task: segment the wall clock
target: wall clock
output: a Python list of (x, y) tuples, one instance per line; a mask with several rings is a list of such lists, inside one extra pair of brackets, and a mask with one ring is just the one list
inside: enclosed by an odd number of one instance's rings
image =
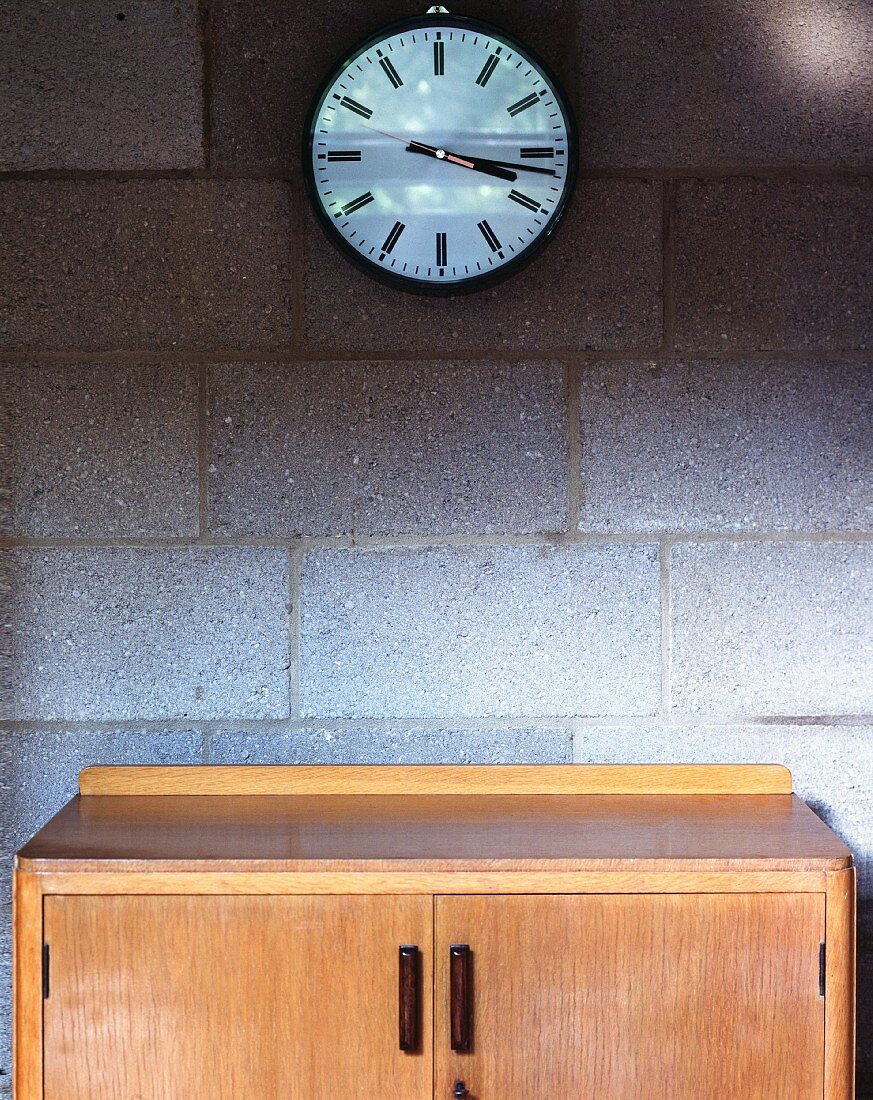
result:
[(576, 175), (576, 129), (566, 97), (546, 65), (527, 47), (491, 24), (433, 9), (426, 15), (394, 23), (369, 36), (332, 70), (312, 100), (304, 137), (304, 173), (310, 198), (324, 230), (343, 253), (370, 274), (403, 290), (443, 295), (476, 291), (516, 272), (539, 251), (555, 231), (570, 198)]

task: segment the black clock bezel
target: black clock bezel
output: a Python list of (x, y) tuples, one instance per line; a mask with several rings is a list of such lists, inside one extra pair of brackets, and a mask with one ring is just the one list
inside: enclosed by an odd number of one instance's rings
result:
[[(537, 53), (495, 24), (472, 17), (435, 13), (400, 20), (384, 25), (357, 43), (329, 71), (320, 84), (309, 106), (304, 125), (302, 154), (305, 189), (317, 220), (332, 245), (357, 268), (379, 282), (412, 294), (440, 297), (460, 296), (482, 291), (515, 275), (537, 257), (551, 239), (567, 210), (574, 192), (578, 171), (578, 136), (574, 112), (560, 82), (552, 70)], [(441, 283), (400, 275), (367, 258), (346, 240), (327, 215), (318, 197), (312, 159), (316, 117), (326, 95), (340, 73), (352, 59), (386, 37), (399, 33), (428, 27), (435, 24), (493, 35), (530, 60), (548, 81), (563, 113), (567, 129), (567, 174), (563, 193), (545, 228), (523, 252), (494, 269), (448, 283)]]

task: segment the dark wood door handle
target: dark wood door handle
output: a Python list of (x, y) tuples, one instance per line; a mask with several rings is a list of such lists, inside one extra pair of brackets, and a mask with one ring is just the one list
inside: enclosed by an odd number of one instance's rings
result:
[(416, 945), (401, 945), (399, 949), (399, 1046), (403, 1052), (415, 1052), (419, 1045), (419, 1026), (420, 1010), (419, 1001), (420, 979), (420, 952)]
[(452, 944), (450, 948), (450, 1003), (451, 1049), (458, 1053), (469, 1052), (472, 1046), (472, 979), (471, 956), (469, 945), (463, 944)]

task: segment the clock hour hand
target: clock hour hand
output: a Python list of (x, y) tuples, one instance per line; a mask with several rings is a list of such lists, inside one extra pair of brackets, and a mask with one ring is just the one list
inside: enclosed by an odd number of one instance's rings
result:
[(474, 157), (461, 157), (442, 149), (426, 145), (419, 142), (411, 142), (406, 146), (406, 151), (428, 155), (440, 160), (447, 160), (481, 173), (513, 182), (517, 180), (517, 174), (495, 162)]

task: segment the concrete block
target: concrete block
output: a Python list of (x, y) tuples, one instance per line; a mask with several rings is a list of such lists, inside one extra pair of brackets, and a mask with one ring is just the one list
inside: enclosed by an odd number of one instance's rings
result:
[(564, 376), (558, 363), (497, 364), (348, 362), (344, 363), (215, 367), (211, 376), (210, 530), (223, 535), (309, 535), (558, 531), (567, 526), (567, 435)]
[(12, 582), (10, 609), (12, 661), (10, 689), (2, 711), (2, 717), (20, 719), (100, 720), (288, 717), (287, 554), (281, 550), (254, 548), (100, 548), (7, 550)]
[(580, 529), (592, 531), (615, 532), (649, 531), (868, 530), (873, 526), (873, 454), (869, 445), (869, 426), (873, 413), (869, 364), (836, 361), (792, 362), (749, 359), (741, 362), (601, 363), (581, 371), (582, 500)]
[(265, 734), (224, 732), (214, 734), (210, 741), (210, 761), (215, 764), (510, 764), (519, 763), (556, 764), (572, 762), (572, 740), (568, 730), (555, 728), (449, 729), (347, 727), (335, 730), (317, 729), (290, 730)]
[(870, 179), (805, 181), (736, 179), (685, 181), (676, 185), (675, 258), (676, 346), (681, 349), (750, 350), (807, 348), (850, 349), (869, 347), (873, 321), (873, 242), (867, 228), (873, 219), (873, 183)]
[[(659, 344), (661, 336), (661, 185), (643, 180), (581, 181), (564, 221), (543, 253), (510, 280), (477, 294), (444, 299), (401, 293), (364, 275), (338, 254), (308, 211), (305, 282), (306, 338), (315, 347), (369, 353), (420, 351), (432, 352), (436, 343), (443, 355), (466, 349), (534, 349), (539, 355), (557, 349), (650, 347)], [(344, 293), (335, 293), (339, 278)]]
[(804, 7), (783, 4), (778, 0), (738, 0), (730, 5), (659, 0), (588, 0), (579, 6), (578, 73), (583, 155), (588, 165), (668, 168), (682, 166), (730, 168), (739, 165), (867, 165), (873, 140), (873, 110), (869, 93), (869, 58), (873, 52), (873, 26), (864, 0), (847, 0)]
[(246, 347), (287, 343), (290, 338), (290, 238), (289, 197), (285, 184), (267, 181), (105, 180), (7, 181), (0, 192), (0, 234), (6, 246), (0, 260), (0, 346), (57, 349), (155, 348)]
[(869, 612), (873, 571), (870, 544), (862, 543), (743, 541), (696, 543), (674, 546), (671, 561), (672, 620), (671, 704), (676, 712), (746, 715), (839, 715), (868, 713), (873, 707), (873, 653)]
[(198, 534), (197, 386), (195, 370), (170, 364), (117, 366), (97, 364), (61, 366), (33, 365), (0, 368), (0, 381), (7, 412), (8, 475), (12, 486), (11, 517), (3, 533), (31, 537), (182, 537)]
[(606, 547), (500, 546), (380, 552), (326, 551), (307, 556), (303, 578), (301, 642), (301, 693), (303, 714), (324, 717), (397, 718), (443, 718), (628, 714), (650, 714), (657, 708), (660, 688), (660, 617), (657, 550), (648, 545)]
[(195, 0), (82, 0), (4, 0), (0, 7), (0, 38), (6, 63), (0, 89), (0, 163), (2, 170), (87, 169), (101, 170), (193, 168), (204, 164), (203, 135), (202, 68), (198, 6)]

